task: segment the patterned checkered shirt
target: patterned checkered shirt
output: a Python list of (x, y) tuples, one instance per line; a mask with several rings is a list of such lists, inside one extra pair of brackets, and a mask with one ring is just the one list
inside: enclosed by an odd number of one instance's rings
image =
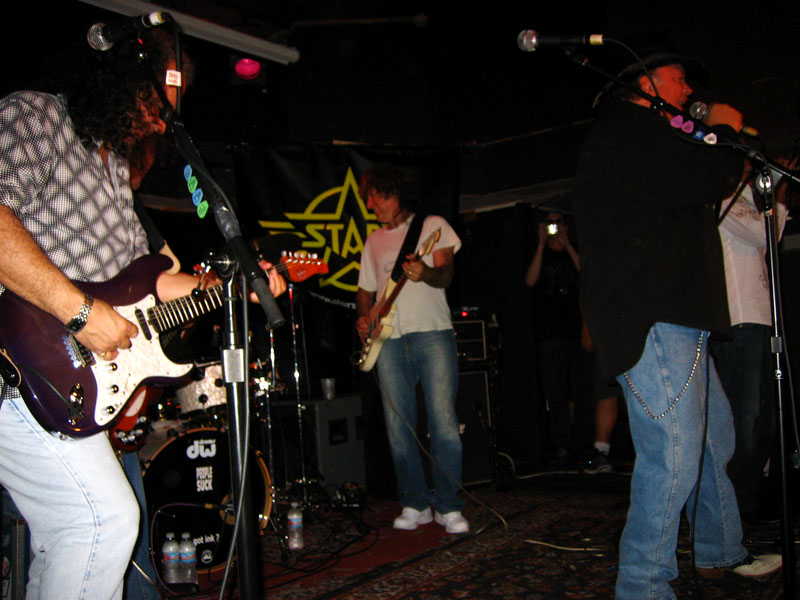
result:
[(75, 134), (63, 100), (55, 96), (33, 92), (16, 92), (0, 100), (0, 203), (9, 207), (53, 263), (71, 279), (98, 282), (107, 281), (138, 257), (148, 252), (146, 235), (133, 209), (133, 198), (129, 183), (128, 163), (109, 152), (107, 170), (97, 149), (87, 150)]

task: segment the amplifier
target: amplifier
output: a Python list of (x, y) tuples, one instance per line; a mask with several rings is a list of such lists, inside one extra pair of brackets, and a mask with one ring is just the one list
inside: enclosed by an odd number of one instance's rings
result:
[(483, 361), (487, 359), (485, 324), (484, 320), (464, 320), (453, 322), (457, 345), (457, 350), (459, 361)]

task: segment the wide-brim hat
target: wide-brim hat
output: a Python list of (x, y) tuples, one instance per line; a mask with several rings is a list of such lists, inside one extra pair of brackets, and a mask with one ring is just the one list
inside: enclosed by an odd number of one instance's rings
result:
[[(664, 66), (676, 64), (681, 65), (685, 71), (687, 83), (695, 90), (702, 90), (707, 88), (709, 83), (709, 72), (706, 66), (698, 60), (678, 51), (669, 40), (661, 39), (647, 43), (631, 42), (616, 47), (616, 57), (610, 61), (614, 65), (607, 71), (614, 73), (618, 80), (629, 85), (635, 85), (640, 76)], [(625, 93), (626, 89), (615, 80), (611, 80), (603, 88), (595, 99), (594, 105)]]

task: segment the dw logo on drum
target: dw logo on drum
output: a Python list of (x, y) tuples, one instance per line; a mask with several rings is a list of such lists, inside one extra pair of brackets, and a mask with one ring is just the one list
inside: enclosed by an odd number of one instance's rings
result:
[(192, 445), (187, 447), (186, 452), (187, 457), (193, 460), (199, 457), (206, 458), (210, 458), (216, 456), (216, 440), (212, 439), (200, 439), (194, 441)]

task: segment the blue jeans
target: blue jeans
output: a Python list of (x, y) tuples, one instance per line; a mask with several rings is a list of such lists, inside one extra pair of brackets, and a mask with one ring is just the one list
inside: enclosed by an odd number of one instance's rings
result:
[(47, 600), (55, 598), (120, 600), (123, 593), (123, 578), (138, 533), (139, 511), (136, 499), (105, 433), (78, 439), (62, 440), (42, 429), (19, 397), (6, 398), (0, 410), (0, 482), (5, 486), (30, 529), (33, 558), (29, 569), (26, 598)]
[(722, 385), (730, 402), (734, 420), (736, 447), (727, 471), (735, 490), (740, 511), (746, 513), (757, 509), (760, 503), (759, 493), (763, 477), (763, 468), (771, 452), (776, 428), (774, 387), (776, 382), (771, 377), (773, 362), (769, 344), (770, 327), (760, 324), (746, 323), (733, 326), (731, 341), (711, 341), (710, 348)]
[[(157, 579), (151, 559), (150, 552), (149, 521), (147, 517), (147, 507), (142, 472), (142, 467), (136, 452), (123, 452), (121, 460), (122, 466), (136, 496), (140, 509), (140, 518), (139, 535), (135, 546), (131, 563), (125, 576), (124, 591), (125, 600), (160, 600), (160, 591), (155, 587)], [(135, 567), (134, 562), (144, 571), (145, 576)]]
[(696, 565), (705, 568), (730, 566), (744, 559), (748, 552), (742, 545), (742, 528), (734, 491), (726, 472), (726, 466), (734, 450), (733, 421), (729, 404), (707, 353), (707, 332), (672, 324), (656, 323), (648, 333), (644, 351), (637, 365), (616, 379), (623, 388), (636, 455), (628, 514), (620, 545), (620, 565), (616, 586), (616, 599), (621, 600), (662, 600), (676, 598), (668, 582), (678, 577), (676, 550), (681, 513), (685, 506), (689, 517), (695, 508), (695, 495), (704, 434), (706, 386), (708, 380), (708, 421), (704, 460), (697, 499), (694, 552)]
[[(458, 386), (458, 366), (456, 344), (453, 330), (409, 333), (399, 338), (386, 340), (376, 363), (382, 396), (386, 425), (402, 506), (423, 510), (431, 505), (441, 514), (463, 509), (464, 503), (457, 495), (462, 478), (462, 448), (455, 409)], [(428, 428), (431, 439), (431, 454), (435, 463), (430, 466), (435, 490), (432, 495), (425, 479), (420, 452), (415, 435), (417, 419), (417, 403), (415, 389), (417, 381), (421, 383), (428, 415)]]

